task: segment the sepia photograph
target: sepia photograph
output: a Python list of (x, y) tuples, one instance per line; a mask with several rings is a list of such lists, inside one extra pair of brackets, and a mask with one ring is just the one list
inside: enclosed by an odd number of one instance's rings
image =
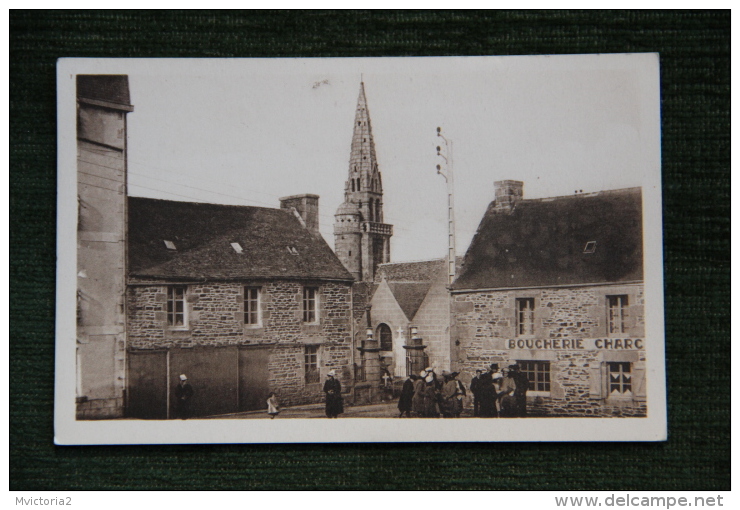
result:
[(661, 441), (667, 439), (664, 353), (659, 59), (656, 53), (555, 56), (301, 59), (61, 59), (58, 63), (58, 233), (55, 428), (56, 444), (486, 441)]

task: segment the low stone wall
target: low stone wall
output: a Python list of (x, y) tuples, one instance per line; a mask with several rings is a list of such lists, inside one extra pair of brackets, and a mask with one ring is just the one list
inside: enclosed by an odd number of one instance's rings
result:
[(107, 399), (94, 399), (77, 402), (76, 407), (76, 419), (81, 420), (108, 419), (120, 418), (124, 416), (123, 398), (109, 398)]

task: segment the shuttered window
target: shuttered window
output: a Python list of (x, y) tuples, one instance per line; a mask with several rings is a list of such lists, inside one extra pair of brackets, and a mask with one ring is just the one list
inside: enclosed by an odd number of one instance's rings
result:
[(608, 376), (607, 382), (608, 386), (608, 396), (623, 396), (627, 397), (632, 396), (632, 376), (631, 363), (627, 362), (607, 362)]
[(645, 365), (644, 361), (631, 362), (627, 361), (612, 361), (608, 362), (596, 363), (589, 366), (589, 392), (590, 398), (601, 399), (631, 399), (637, 401), (644, 401), (646, 397)]

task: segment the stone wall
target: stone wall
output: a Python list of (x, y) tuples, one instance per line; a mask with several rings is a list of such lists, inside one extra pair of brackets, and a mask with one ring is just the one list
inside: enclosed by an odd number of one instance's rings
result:
[(450, 369), (451, 365), (450, 338), (449, 320), (450, 316), (450, 300), (449, 293), (446, 287), (446, 274), (445, 279), (436, 281), (433, 283), (412, 322), (418, 328), (418, 332), (422, 339), (423, 344), (427, 346), (426, 352), (429, 357), (429, 364), (439, 370)]
[[(187, 326), (180, 328), (167, 327), (167, 287), (166, 283), (133, 279), (128, 290), (128, 339), (130, 349), (156, 349), (180, 347), (239, 345), (263, 345), (270, 350), (268, 365), (270, 391), (277, 391), (282, 405), (291, 405), (320, 402), (323, 398), (323, 383), (326, 373), (333, 369), (337, 370), (339, 380), (347, 391), (351, 388), (352, 326), (351, 287), (349, 283), (280, 281), (216, 282), (186, 284)], [(245, 325), (243, 312), (244, 290), (246, 286), (260, 287), (261, 325)], [(302, 298), (304, 285), (318, 288), (319, 313), (317, 324), (303, 323)], [(305, 384), (304, 356), (306, 345), (318, 345), (319, 383)]]
[[(403, 346), (409, 337), (409, 320), (404, 313), (386, 282), (382, 282), (372, 297), (371, 317), (373, 330), (377, 337), (378, 325), (387, 324), (391, 330), (393, 337), (393, 345), (392, 358), (384, 358), (384, 363), (389, 365), (389, 371), (396, 377), (406, 377), (406, 352)], [(399, 327), (403, 332), (403, 337), (399, 336), (398, 331)]]
[[(550, 391), (530, 391), (528, 395), (529, 414), (553, 416), (646, 416), (644, 369), (645, 353), (643, 284), (471, 292), (452, 294), (452, 342), (459, 342), (454, 359), (454, 369), (461, 371), (461, 379), (468, 383), (477, 368), (486, 369), (492, 362), (504, 367), (519, 361), (540, 361), (550, 363)], [(630, 362), (633, 391), (629, 396), (607, 395), (609, 362)], [(627, 295), (629, 305), (626, 310), (625, 331), (615, 337), (608, 332), (608, 312), (607, 295)], [(522, 336), (517, 333), (517, 298), (533, 298), (535, 303), (534, 335)]]
[(123, 142), (126, 136), (125, 113), (80, 102), (78, 113), (78, 163), (77, 284), (77, 381), (76, 396), (78, 400), (77, 419), (119, 418), (123, 413), (122, 405), (125, 387), (125, 315), (123, 311), (126, 285), (125, 267), (126, 233), (125, 209), (126, 197), (126, 155)]
[(89, 400), (84, 398), (78, 398), (76, 404), (76, 418), (82, 420), (110, 419), (115, 418), (120, 418), (124, 416), (124, 406), (122, 397), (106, 399), (93, 399)]

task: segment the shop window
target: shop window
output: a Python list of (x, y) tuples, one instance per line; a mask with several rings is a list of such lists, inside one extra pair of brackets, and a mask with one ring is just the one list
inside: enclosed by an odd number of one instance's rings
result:
[(520, 372), (526, 375), (529, 381), (529, 391), (551, 392), (551, 388), (550, 361), (530, 360), (518, 360), (517, 362), (520, 367)]
[(244, 321), (245, 325), (257, 326), (261, 324), (260, 303), (260, 299), (261, 289), (258, 287), (246, 287), (244, 290)]
[(167, 288), (167, 323), (169, 327), (182, 328), (186, 327), (186, 309), (185, 304), (186, 286), (171, 286)]
[(608, 314), (608, 333), (611, 335), (620, 335), (626, 332), (625, 324), (627, 316), (628, 299), (628, 295), (614, 295), (612, 296), (607, 296)]
[(390, 328), (387, 324), (380, 324), (378, 327), (377, 334), (380, 341), (380, 347), (381, 351), (393, 351), (392, 340), (392, 332)]
[(534, 298), (516, 298), (517, 322), (517, 336), (534, 336), (534, 311), (535, 303)]
[(318, 288), (314, 287), (303, 287), (303, 323), (314, 323), (318, 322)]
[(319, 362), (319, 345), (306, 345), (304, 348), (304, 361), (305, 383), (307, 384), (320, 383)]
[(632, 376), (631, 363), (627, 362), (607, 362), (608, 374), (608, 397), (631, 397), (633, 393), (632, 390)]

